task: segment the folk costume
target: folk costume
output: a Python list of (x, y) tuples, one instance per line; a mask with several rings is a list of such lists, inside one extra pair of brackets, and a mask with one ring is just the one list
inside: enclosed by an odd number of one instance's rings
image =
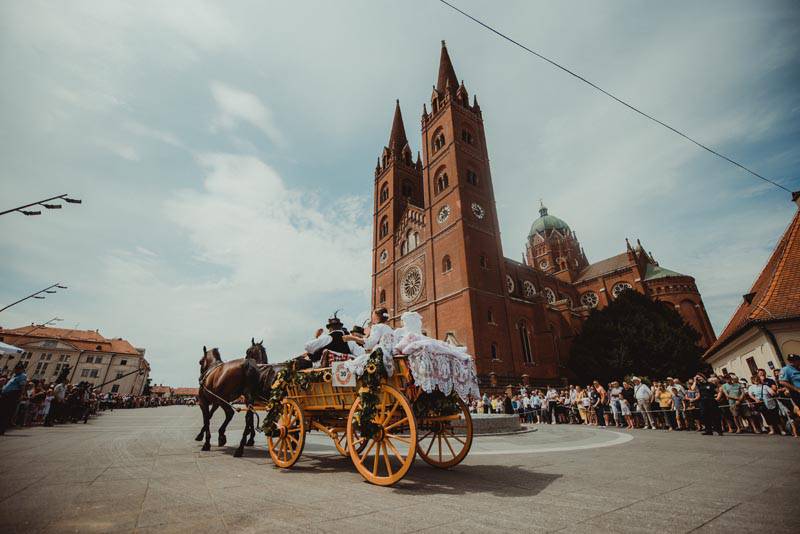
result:
[[(372, 353), (375, 349), (380, 348), (382, 352), (384, 366), (387, 372), (388, 376), (392, 376), (394, 370), (393, 365), (393, 357), (396, 341), (394, 329), (385, 323), (376, 323), (370, 326), (370, 334), (363, 340), (363, 346), (367, 354)], [(383, 319), (388, 319), (388, 314), (384, 315)]]
[(364, 354), (364, 350), (356, 343), (352, 341), (344, 341), (345, 332), (341, 320), (335, 315), (329, 319), (327, 326), (328, 332), (306, 343), (305, 350), (308, 356), (308, 364), (305, 364), (303, 359), (300, 360), (301, 368), (315, 367), (319, 367), (325, 350), (353, 357), (357, 357)]

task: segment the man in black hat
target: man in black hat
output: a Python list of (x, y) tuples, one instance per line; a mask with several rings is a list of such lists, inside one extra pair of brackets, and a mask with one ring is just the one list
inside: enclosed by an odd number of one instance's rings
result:
[(337, 316), (338, 310), (328, 321), (326, 327), (328, 331), (325, 335), (322, 329), (318, 330), (314, 339), (305, 344), (305, 348), (306, 354), (298, 360), (300, 369), (313, 367), (320, 361), (325, 350), (327, 350), (356, 357), (364, 354), (363, 348), (353, 341), (347, 341), (344, 339), (345, 333), (343, 324)]
[(698, 392), (700, 401), (701, 414), (705, 428), (703, 434), (711, 436), (715, 430), (721, 436), (723, 435), (721, 418), (722, 414), (719, 407), (719, 388), (715, 377), (708, 381), (703, 373), (698, 373), (695, 377), (695, 387)]
[(14, 374), (3, 387), (0, 393), (0, 435), (4, 434), (6, 429), (10, 424), (12, 418), (15, 414), (20, 397), (26, 386), (27, 380), (27, 376), (25, 372), (25, 366), (20, 360), (14, 367)]

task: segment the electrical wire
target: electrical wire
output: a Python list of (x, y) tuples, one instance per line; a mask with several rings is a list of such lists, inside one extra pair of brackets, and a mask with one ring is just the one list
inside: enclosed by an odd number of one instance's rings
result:
[(641, 110), (602, 88), (584, 77), (541, 54), (531, 49), (462, 10), (445, 0), (438, 1), (449, 7), (500, 37), (519, 47), (585, 83), (626, 107), (639, 114), (664, 127), (710, 153), (736, 166), (750, 174), (772, 185), (791, 193), (790, 189), (754, 171), (742, 164), (691, 137), (679, 130)]

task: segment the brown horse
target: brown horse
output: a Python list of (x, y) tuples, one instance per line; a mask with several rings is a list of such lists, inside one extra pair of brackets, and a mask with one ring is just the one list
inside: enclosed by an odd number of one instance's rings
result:
[[(225, 431), (235, 412), (230, 404), (244, 395), (246, 404), (252, 404), (261, 395), (264, 385), (270, 383), (268, 377), (263, 376), (269, 370), (260, 370), (258, 364), (267, 364), (267, 356), (262, 342), (257, 343), (251, 338), (251, 345), (245, 358), (223, 362), (218, 349), (208, 350), (204, 345), (203, 356), (199, 361), (201, 370), (198, 403), (203, 414), (203, 427), (195, 439), (199, 441), (206, 440), (201, 450), (206, 451), (210, 450), (210, 419), (219, 406), (225, 413), (225, 419), (218, 431), (218, 446), (224, 446), (227, 442)], [(244, 444), (253, 445), (255, 432), (252, 412), (248, 411), (246, 415), (246, 423), (245, 430), (235, 456), (242, 456)], [(245, 440), (249, 433), (251, 439)]]

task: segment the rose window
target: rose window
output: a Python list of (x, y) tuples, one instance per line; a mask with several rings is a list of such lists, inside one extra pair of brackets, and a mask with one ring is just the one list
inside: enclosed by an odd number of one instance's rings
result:
[(631, 284), (626, 282), (619, 282), (612, 287), (612, 294), (614, 298), (618, 298), (619, 294), (626, 290), (632, 289)]
[(401, 294), (405, 302), (410, 302), (418, 298), (421, 294), (423, 283), (422, 271), (419, 267), (413, 266), (407, 270), (401, 282)]
[(506, 280), (507, 290), (509, 294), (514, 292), (515, 286), (514, 280), (513, 280), (511, 276), (507, 275)]
[(588, 291), (582, 295), (580, 300), (581, 304), (590, 308), (594, 308), (598, 305), (599, 301), (597, 294), (591, 291)]
[(540, 261), (539, 264), (540, 269), (545, 270), (549, 267), (549, 262), (545, 259), (544, 259)]
[(536, 293), (536, 291), (535, 287), (531, 282), (527, 280), (523, 282), (523, 288), (524, 296), (528, 298), (532, 298)]
[(556, 299), (556, 298), (555, 294), (553, 290), (549, 288), (544, 288), (544, 292), (547, 302), (551, 304), (555, 303)]

